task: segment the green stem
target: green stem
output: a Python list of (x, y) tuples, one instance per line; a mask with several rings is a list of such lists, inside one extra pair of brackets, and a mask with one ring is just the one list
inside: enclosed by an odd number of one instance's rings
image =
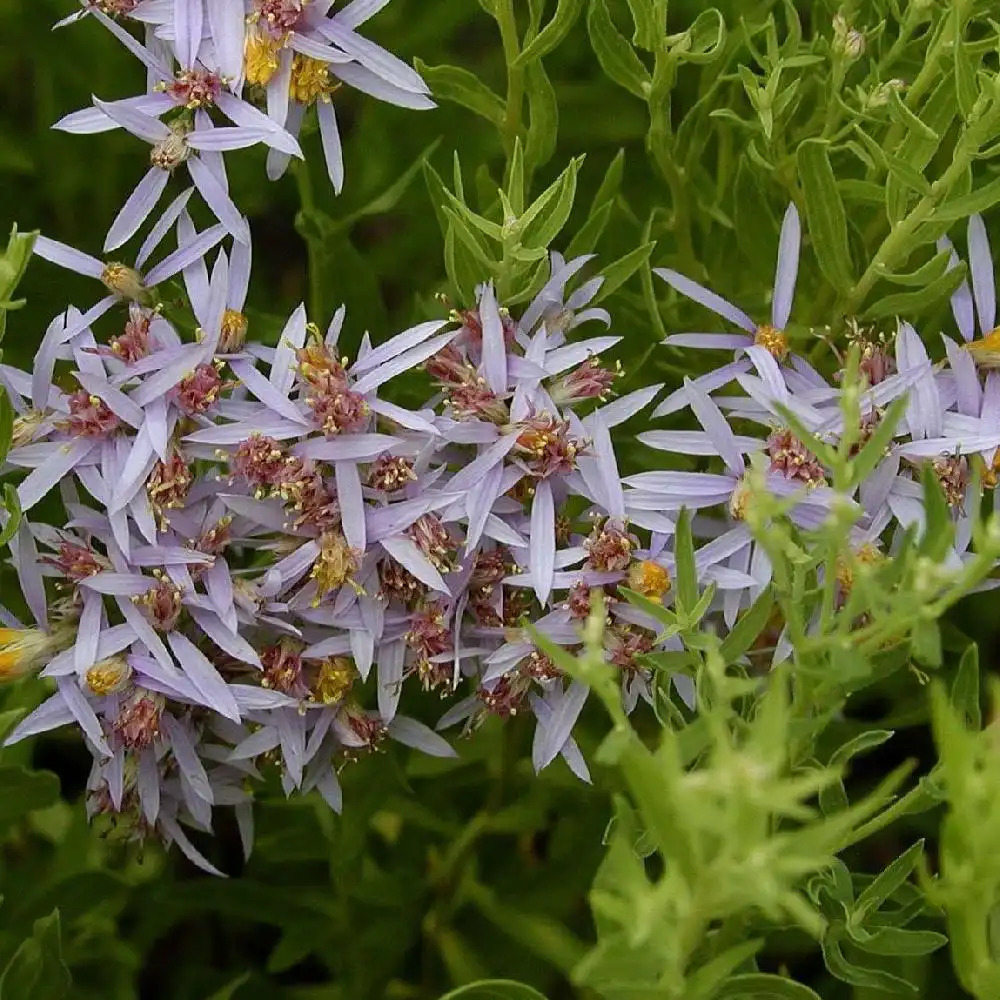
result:
[(503, 133), (503, 143), (508, 163), (512, 157), (515, 143), (520, 131), (524, 92), (524, 78), (523, 69), (514, 65), (521, 51), (513, 4), (513, 0), (498, 0), (496, 12), (507, 69), (507, 91)]
[(676, 62), (669, 52), (661, 47), (655, 54), (652, 82), (648, 102), (650, 125), (648, 136), (649, 149), (654, 161), (670, 190), (672, 214), (672, 229), (676, 241), (679, 260), (689, 271), (695, 267), (696, 261), (693, 245), (690, 200), (686, 188), (685, 172), (676, 162), (670, 115), (671, 94), (676, 78)]
[[(958, 143), (952, 163), (940, 178), (931, 185), (931, 189), (900, 222), (895, 225), (879, 247), (862, 276), (848, 294), (842, 314), (855, 315), (880, 277), (880, 268), (889, 268), (905, 255), (912, 244), (912, 238), (921, 225), (929, 219), (937, 205), (963, 175), (979, 147), (979, 143), (971, 139), (971, 130), (963, 134)], [(999, 113), (995, 110), (980, 122), (980, 126), (992, 123)]]
[[(303, 236), (307, 250), (308, 296), (308, 308), (309, 318), (314, 322), (321, 323), (325, 321), (324, 310), (324, 296), (319, 264), (324, 251), (311, 237)], [(307, 161), (293, 163), (292, 170), (296, 184), (302, 214), (307, 216), (316, 212), (315, 194)]]

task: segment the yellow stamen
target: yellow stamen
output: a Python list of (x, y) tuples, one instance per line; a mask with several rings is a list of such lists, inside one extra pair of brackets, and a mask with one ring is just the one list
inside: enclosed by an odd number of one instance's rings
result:
[(250, 29), (246, 35), (244, 53), (245, 78), (247, 83), (265, 87), (279, 67), (278, 53), (282, 45), (281, 41), (271, 38), (268, 34)]
[(782, 331), (768, 324), (763, 324), (757, 327), (754, 337), (754, 344), (762, 347), (774, 356), (776, 360), (783, 361), (788, 353), (789, 347), (787, 338)]
[(671, 589), (672, 584), (669, 572), (666, 568), (651, 560), (644, 560), (632, 564), (629, 568), (628, 579), (630, 588), (651, 599), (660, 601)]
[(95, 695), (104, 696), (121, 691), (129, 681), (131, 674), (131, 669), (123, 657), (111, 657), (97, 663), (86, 672), (85, 678), (87, 686)]
[(353, 685), (357, 673), (353, 661), (345, 657), (331, 657), (321, 662), (320, 671), (313, 689), (316, 700), (328, 705), (341, 701)]
[(996, 328), (981, 338), (964, 344), (965, 349), (971, 354), (976, 364), (980, 367), (986, 369), (1000, 368), (1000, 328)]
[(290, 86), (290, 96), (301, 103), (308, 105), (319, 99), (329, 101), (329, 95), (337, 86), (330, 83), (328, 63), (297, 53), (293, 59)]

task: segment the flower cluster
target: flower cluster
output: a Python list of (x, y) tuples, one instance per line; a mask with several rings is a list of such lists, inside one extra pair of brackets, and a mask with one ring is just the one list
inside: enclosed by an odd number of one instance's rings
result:
[[(701, 430), (649, 430), (637, 436), (666, 466), (622, 477), (612, 440), (614, 429), (653, 403), (661, 385), (615, 393), (622, 371), (601, 359), (620, 338), (577, 334), (584, 324), (612, 324), (597, 300), (603, 278), (582, 276), (591, 258), (550, 255), (548, 278), (519, 315), (504, 306), (488, 282), (463, 307), (343, 356), (344, 309), (322, 330), (301, 306), (292, 312), (274, 348), (255, 340), (245, 309), (252, 264), (250, 225), (229, 196), (222, 153), (263, 142), (271, 177), (301, 152), (296, 137), (306, 109), (315, 103), (330, 175), (338, 191), (344, 176), (331, 93), (341, 82), (410, 108), (428, 107), (426, 88), (414, 72), (355, 31), (385, 0), (354, 0), (334, 14), (323, 0), (179, 0), (175, 3), (87, 0), (78, 15), (98, 19), (148, 67), (148, 94), (94, 105), (58, 123), (74, 132), (122, 127), (151, 144), (151, 168), (110, 227), (105, 251), (129, 241), (149, 220), (173, 170), (183, 164), (192, 181), (151, 226), (131, 264), (106, 262), (45, 237), (35, 244), (39, 257), (99, 281), (106, 293), (85, 311), (71, 306), (48, 326), (29, 373), (0, 364), (0, 383), (17, 414), (5, 470), (22, 470), (17, 495), (24, 515), (9, 547), (34, 628), (0, 608), (0, 678), (40, 671), (56, 691), (9, 736), (11, 742), (67, 724), (79, 727), (94, 757), (88, 795), (91, 812), (111, 814), (137, 837), (155, 833), (213, 873), (183, 828), (210, 830), (213, 806), (234, 805), (248, 853), (253, 839), (252, 782), (275, 766), (286, 794), (315, 790), (340, 810), (339, 769), (390, 739), (441, 757), (456, 752), (438, 732), (399, 711), (403, 688), (437, 692), (446, 702), (437, 729), (526, 714), (535, 720), (534, 766), (541, 769), (559, 757), (585, 781), (589, 770), (572, 735), (589, 690), (563, 673), (536, 638), (576, 651), (596, 587), (606, 603), (604, 643), (627, 709), (654, 699), (654, 654), (682, 647), (626, 590), (666, 607), (673, 603), (679, 514), (691, 510), (697, 579), (714, 590), (709, 613), (725, 631), (770, 582), (771, 567), (747, 520), (759, 491), (788, 500), (792, 520), (807, 530), (847, 506), (853, 513), (852, 553), (835, 569), (842, 593), (925, 517), (919, 475), (929, 464), (957, 522), (950, 564), (965, 560), (978, 496), (1000, 480), (1000, 393), (993, 271), (981, 219), (969, 223), (971, 291), (963, 284), (952, 301), (961, 342), (944, 337), (945, 363), (934, 365), (915, 329), (903, 322), (891, 337), (854, 326), (861, 362), (859, 445), (876, 432), (891, 401), (907, 396), (907, 410), (885, 454), (853, 497), (839, 495), (814, 441), (836, 443), (843, 435), (842, 387), (808, 363), (788, 332), (802, 235), (794, 205), (785, 214), (769, 322), (763, 323), (674, 270), (656, 274), (739, 329), (736, 334), (674, 333), (666, 346), (733, 351), (733, 359), (676, 389), (653, 412), (658, 418), (689, 409)], [(407, 409), (391, 399), (398, 378), (426, 385), (425, 405)], [(35, 519), (36, 506), (56, 490), (67, 517), (60, 528)], [(219, 221), (199, 232), (187, 208), (195, 188)], [(677, 691), (691, 703), (691, 679), (676, 676)], [(690, 471), (697, 458), (709, 459), (713, 471)]]
[[(59, 24), (90, 15), (110, 31), (146, 68), (147, 93), (108, 101), (95, 97), (92, 107), (66, 115), (54, 127), (72, 133), (94, 133), (121, 128), (149, 144), (150, 167), (108, 230), (104, 248), (108, 252), (127, 242), (153, 213), (174, 171), (183, 166), (209, 209), (238, 242), (249, 243), (249, 228), (230, 197), (223, 153), (262, 144), (268, 148), (267, 173), (272, 180), (283, 175), (292, 157), (303, 157), (297, 137), (308, 109), (315, 107), (328, 174), (338, 194), (344, 183), (344, 165), (333, 95), (344, 85), (389, 103), (414, 110), (434, 107), (426, 84), (412, 68), (356, 31), (389, 0), (354, 0), (334, 13), (332, 0), (179, 0), (175, 3), (126, 0), (84, 0), (82, 9)], [(144, 43), (125, 27), (129, 21), (142, 29)]]

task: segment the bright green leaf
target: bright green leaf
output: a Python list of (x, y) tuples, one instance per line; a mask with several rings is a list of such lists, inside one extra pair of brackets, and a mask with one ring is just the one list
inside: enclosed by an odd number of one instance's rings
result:
[(592, 46), (603, 71), (610, 79), (642, 100), (648, 99), (652, 84), (650, 74), (629, 43), (620, 33), (612, 21), (605, 0), (591, 0), (587, 18), (587, 24)]
[(565, 39), (580, 13), (586, 0), (558, 0), (555, 12), (551, 20), (523, 50), (514, 62), (514, 67), (522, 67), (542, 58), (557, 47)]
[(814, 253), (824, 274), (837, 290), (843, 293), (849, 292), (853, 285), (852, 268), (848, 244), (846, 218), (829, 159), (827, 143), (810, 138), (799, 146), (797, 157), (799, 172), (804, 194), (808, 228)]

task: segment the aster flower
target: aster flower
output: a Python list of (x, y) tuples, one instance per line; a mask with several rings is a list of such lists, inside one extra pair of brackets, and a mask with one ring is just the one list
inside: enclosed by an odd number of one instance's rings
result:
[[(88, 134), (110, 130), (121, 126), (121, 118), (132, 110), (156, 118), (179, 111), (176, 120), (181, 121), (196, 111), (216, 109), (234, 126), (244, 130), (241, 134), (246, 139), (251, 133), (244, 131), (252, 128), (257, 141), (292, 156), (302, 156), (298, 142), (277, 122), (228, 89), (227, 83), (233, 83), (217, 63), (216, 51), (202, 51), (200, 40), (202, 19), (200, 15), (188, 19), (178, 40), (182, 55), (179, 68), (175, 71), (170, 58), (141, 43), (123, 27), (100, 10), (94, 8), (91, 13), (137, 58), (146, 66), (149, 77), (149, 91), (146, 95), (109, 102), (98, 102), (92, 107), (67, 115), (55, 123), (54, 128), (73, 133)], [(196, 138), (207, 152), (228, 148), (229, 133), (224, 130), (222, 135)], [(207, 120), (198, 129), (203, 132), (208, 131)], [(172, 19), (174, 7), (164, 4)], [(179, 8), (188, 13), (187, 4), (179, 4)], [(195, 34), (199, 35), (199, 44), (195, 45)], [(231, 17), (222, 19), (231, 24)]]
[[(332, 95), (344, 84), (392, 104), (419, 110), (434, 107), (426, 84), (409, 66), (355, 31), (385, 4), (358, 0), (331, 14), (331, 0), (306, 3), (296, 0), (213, 0), (205, 13), (199, 4), (143, 4), (128, 13), (153, 27), (157, 36), (169, 40), (181, 70), (177, 75), (100, 11), (97, 16), (148, 68), (167, 94), (185, 96), (193, 83), (211, 99), (197, 98), (202, 106), (216, 106), (237, 125), (259, 126), (260, 111), (238, 96), (242, 88), (262, 88), (272, 135), (259, 138), (273, 149), (268, 158), (268, 174), (273, 180), (282, 175), (291, 155), (299, 155), (297, 145), (285, 141), (287, 134), (298, 135), (306, 110), (315, 105), (328, 173), (337, 193), (342, 189), (344, 174), (341, 143)], [(81, 115), (64, 120), (60, 125), (79, 132), (100, 126), (95, 116)], [(141, 109), (156, 115), (165, 106), (146, 103)], [(182, 102), (190, 108), (190, 96)]]
[(239, 242), (249, 244), (249, 226), (228, 195), (224, 163), (220, 155), (204, 159), (204, 152), (216, 154), (253, 145), (264, 138), (264, 129), (244, 126), (214, 127), (206, 114), (200, 110), (194, 114), (193, 121), (180, 117), (173, 119), (169, 125), (137, 109), (104, 103), (95, 98), (95, 105), (126, 130), (151, 144), (150, 159), (151, 167), (129, 197), (109, 229), (104, 246), (105, 252), (115, 249), (131, 238), (152, 212), (166, 187), (172, 172), (184, 164), (194, 185), (216, 217)]
[(180, 245), (152, 268), (145, 270), (147, 262), (181, 214), (191, 193), (190, 188), (175, 199), (150, 232), (137, 253), (133, 267), (117, 261), (105, 262), (50, 238), (39, 236), (35, 241), (34, 252), (37, 256), (79, 274), (99, 280), (109, 292), (64, 331), (62, 337), (68, 340), (94, 323), (119, 301), (134, 302), (145, 305), (152, 305), (155, 286), (176, 274), (201, 257), (222, 240), (227, 229), (221, 224), (210, 227)]
[[(666, 345), (702, 349), (734, 349), (738, 354), (752, 347), (769, 354), (780, 363), (786, 360), (789, 350), (784, 330), (790, 316), (796, 281), (801, 243), (801, 225), (795, 204), (789, 204), (782, 223), (772, 300), (770, 323), (757, 324), (739, 308), (697, 283), (673, 270), (662, 268), (653, 269), (655, 273), (680, 293), (704, 306), (743, 330), (742, 334), (686, 333), (669, 335), (664, 341)], [(750, 360), (738, 358), (734, 361), (698, 378), (696, 384), (708, 392), (724, 386), (739, 374), (748, 370)], [(688, 400), (683, 388), (666, 398), (654, 412), (654, 416), (662, 416), (681, 408)]]

